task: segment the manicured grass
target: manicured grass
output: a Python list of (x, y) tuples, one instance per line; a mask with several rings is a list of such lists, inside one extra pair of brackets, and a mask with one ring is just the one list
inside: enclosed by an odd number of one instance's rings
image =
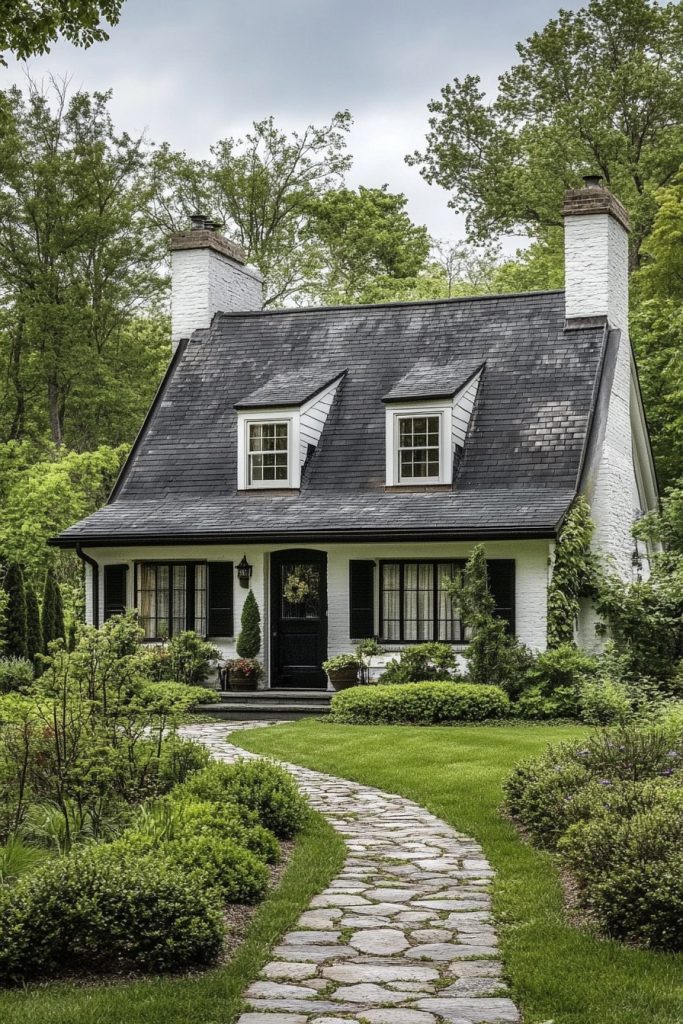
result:
[(131, 982), (84, 986), (59, 983), (30, 987), (25, 990), (0, 992), (0, 1021), (4, 1024), (155, 1024), (231, 1024), (241, 1012), (242, 992), (258, 974), (280, 936), (293, 925), (314, 894), (322, 890), (338, 872), (344, 860), (345, 848), (342, 840), (319, 814), (314, 814), (296, 842), (292, 856), (278, 887), (259, 908), (250, 922), (243, 942), (227, 965), (192, 978), (161, 978)]
[(502, 797), (501, 782), (516, 761), (539, 754), (548, 743), (580, 737), (587, 730), (568, 726), (486, 726), (425, 728), (394, 726), (354, 726), (306, 721), (236, 735), (234, 741), (247, 748), (404, 795), (416, 801), (463, 832), (478, 839), (498, 873), (493, 906), (499, 923), (504, 959), (514, 996), (523, 1011), (525, 1024), (679, 1024), (683, 1019), (683, 957), (631, 949), (569, 926), (564, 915), (562, 894), (554, 859), (522, 843), (513, 827), (498, 813)]

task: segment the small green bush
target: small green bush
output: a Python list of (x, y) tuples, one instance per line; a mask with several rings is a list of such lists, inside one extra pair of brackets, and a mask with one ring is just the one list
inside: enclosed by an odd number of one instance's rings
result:
[(400, 660), (392, 658), (380, 678), (380, 684), (402, 684), (436, 680), (450, 680), (456, 676), (456, 657), (450, 644), (431, 642), (406, 647), (402, 652)]
[(336, 693), (332, 699), (332, 717), (334, 721), (353, 724), (374, 723), (447, 724), (460, 721), (478, 721), (491, 718), (502, 718), (509, 714), (510, 704), (507, 696), (499, 687), (485, 685), (458, 683), (422, 682), (400, 686), (384, 685), (358, 687)]
[(209, 835), (232, 840), (271, 864), (277, 863), (280, 855), (280, 845), (274, 834), (258, 823), (257, 814), (235, 804), (204, 801), (182, 798), (172, 794), (144, 807), (137, 814), (133, 827), (137, 833), (148, 836), (154, 844), (175, 839), (186, 839), (200, 835)]
[(530, 720), (544, 720), (562, 718), (578, 718), (580, 703), (580, 693), (574, 686), (559, 687), (551, 693), (544, 693), (540, 685), (535, 685), (523, 691), (518, 697), (514, 705), (514, 714), (522, 718)]
[(225, 903), (254, 903), (263, 897), (268, 887), (269, 874), (265, 863), (255, 854), (232, 840), (209, 834), (201, 834), (173, 840), (163, 845), (163, 852), (172, 862), (197, 881), (199, 887), (215, 889)]
[(559, 849), (578, 882), (582, 902), (594, 911), (609, 934), (619, 938), (673, 951), (683, 948), (683, 788), (667, 785), (657, 787), (640, 783), (630, 787), (642, 790), (648, 786), (647, 806), (642, 805), (633, 813), (625, 815), (619, 801), (605, 804), (594, 818), (572, 825), (559, 843)]
[(549, 758), (539, 758), (531, 762), (517, 766), (510, 777), (503, 783), (507, 809), (532, 836), (537, 845), (553, 849), (568, 826), (571, 801), (590, 780), (590, 774), (585, 767), (570, 760), (566, 762), (553, 761)]
[(110, 971), (133, 970), (158, 972), (183, 969), (216, 961), (225, 934), (222, 916), (214, 895), (204, 895), (186, 874), (158, 854), (140, 855), (96, 844), (43, 864), (4, 893), (0, 907), (0, 978), (5, 984), (55, 974), (61, 970)]
[(0, 694), (16, 691), (25, 691), (32, 685), (34, 678), (34, 673), (31, 661), (25, 658), (9, 657), (0, 659)]
[(308, 814), (308, 805), (289, 773), (274, 763), (260, 760), (241, 760), (231, 765), (218, 762), (211, 763), (204, 771), (190, 778), (182, 788), (182, 794), (217, 803), (234, 803), (255, 813), (259, 822), (281, 839), (291, 838), (302, 828)]
[(240, 628), (236, 643), (236, 653), (240, 658), (253, 659), (258, 656), (261, 646), (260, 612), (253, 591), (249, 590), (241, 613)]
[(589, 724), (600, 725), (606, 725), (621, 721), (626, 721), (632, 714), (631, 702), (628, 689), (624, 683), (608, 678), (602, 679), (587, 679), (581, 684), (579, 692), (579, 713), (581, 720)]
[(544, 695), (549, 695), (560, 688), (573, 687), (577, 688), (588, 678), (595, 677), (598, 667), (598, 662), (596, 658), (579, 649), (571, 643), (564, 643), (554, 648), (550, 648), (538, 654), (529, 672), (529, 681), (531, 685), (538, 685)]

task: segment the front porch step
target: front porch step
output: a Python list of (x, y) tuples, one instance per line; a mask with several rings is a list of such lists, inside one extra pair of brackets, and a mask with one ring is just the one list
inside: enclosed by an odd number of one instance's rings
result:
[(329, 714), (332, 692), (327, 690), (297, 689), (267, 689), (254, 691), (226, 691), (219, 694), (220, 702), (213, 704), (199, 704), (196, 711), (224, 720), (244, 721), (249, 720), (265, 721), (280, 720), (292, 720), (309, 716), (319, 717)]
[(245, 700), (228, 699), (214, 704), (200, 704), (196, 706), (195, 711), (223, 720), (240, 721), (249, 721), (295, 720), (305, 717), (319, 717), (329, 714), (329, 702), (318, 701), (306, 703), (300, 700), (288, 701), (283, 699), (260, 700), (253, 698)]

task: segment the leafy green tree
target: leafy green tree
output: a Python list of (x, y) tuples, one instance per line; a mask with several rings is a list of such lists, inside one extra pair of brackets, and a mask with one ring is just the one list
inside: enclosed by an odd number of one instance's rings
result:
[(4, 53), (12, 52), (23, 61), (32, 55), (49, 52), (50, 46), (61, 35), (75, 45), (87, 48), (95, 42), (108, 39), (108, 34), (101, 23), (104, 19), (112, 26), (118, 23), (123, 0), (41, 0), (40, 4), (28, 0), (0, 0), (0, 63), (5, 64)]
[(34, 587), (30, 584), (25, 587), (26, 607), (27, 633), (27, 657), (36, 665), (36, 655), (43, 652), (43, 644), (39, 605)]
[(20, 565), (14, 561), (10, 561), (6, 568), (2, 584), (7, 596), (4, 631), (4, 656), (27, 659), (28, 655), (27, 636), (27, 610), (23, 571)]
[[(105, 502), (128, 450), (124, 445), (118, 448), (101, 447), (92, 452), (69, 452), (48, 448), (41, 459), (30, 445), (11, 442), (0, 446), (0, 504), (2, 511), (0, 522), (0, 554), (20, 560), (24, 564), (30, 580), (41, 583), (48, 565), (54, 565), (54, 557), (46, 546), (48, 539), (96, 509)], [(71, 555), (62, 555), (58, 564), (63, 582), (78, 575), (79, 562)]]
[(346, 111), (335, 114), (328, 124), (321, 126), (308, 125), (302, 132), (285, 133), (277, 127), (272, 116), (256, 123), (244, 138), (219, 140), (211, 149), (211, 160), (193, 160), (163, 144), (153, 158), (151, 167), (156, 225), (164, 233), (184, 229), (190, 216), (199, 210), (208, 212), (224, 225), (226, 234), (243, 247), (249, 260), (261, 270), (266, 282), (266, 304), (278, 305), (301, 291), (318, 268), (318, 255), (308, 229), (311, 204), (331, 189), (340, 185), (352, 159), (346, 152), (346, 138), (351, 126), (351, 115)]
[(345, 188), (331, 190), (310, 204), (308, 230), (312, 243), (319, 245), (321, 266), (320, 284), (315, 288), (316, 297), (330, 304), (347, 304), (372, 300), (372, 286), (399, 287), (405, 282), (411, 282), (425, 269), (430, 249), (430, 240), (426, 227), (413, 225), (406, 211), (407, 199), (403, 194), (390, 194), (386, 188), (361, 188), (356, 191)]
[(654, 212), (653, 191), (672, 180), (683, 160), (683, 44), (683, 8), (677, 3), (656, 4), (647, 0), (592, 0), (579, 11), (563, 10), (541, 30), (516, 46), (520, 61), (499, 77), (496, 99), (487, 101), (477, 76), (469, 75), (443, 86), (440, 99), (431, 101), (426, 150), (407, 159), (418, 166), (426, 180), (451, 191), (451, 208), (466, 215), (471, 237), (481, 240), (520, 229), (534, 236), (542, 229), (561, 225), (560, 213), (564, 189), (580, 184), (581, 173), (599, 173), (627, 207), (632, 217), (631, 255), (633, 267), (639, 266), (643, 242), (651, 228)]
[[(72, 408), (89, 411), (88, 429), (100, 440), (97, 424), (101, 412), (112, 407), (112, 390), (125, 382), (127, 392), (139, 388), (139, 358), (127, 333), (136, 317), (150, 309), (163, 290), (156, 233), (143, 214), (149, 197), (144, 142), (116, 132), (108, 110), (109, 94), (76, 93), (69, 98), (65, 86), (54, 83), (46, 94), (30, 83), (25, 97), (17, 87), (0, 94), (0, 180), (4, 183), (0, 200), (0, 288), (4, 299), (0, 325), (0, 362), (5, 418), (0, 427), (8, 440), (48, 435), (55, 444), (83, 445), (82, 423), (71, 419)], [(145, 401), (157, 381), (143, 387)]]
[(65, 631), (62, 596), (53, 568), (48, 568), (45, 579), (45, 586), (43, 595), (41, 623), (44, 653), (49, 654), (49, 644), (54, 640), (65, 638)]
[(241, 626), (236, 645), (237, 654), (243, 658), (256, 658), (261, 648), (260, 613), (257, 602), (252, 590), (249, 590), (242, 609), (240, 624)]

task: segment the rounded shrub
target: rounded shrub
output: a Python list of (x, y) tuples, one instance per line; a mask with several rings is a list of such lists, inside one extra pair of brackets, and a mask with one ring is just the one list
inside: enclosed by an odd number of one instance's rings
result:
[(259, 823), (255, 813), (235, 804), (202, 801), (172, 794), (139, 812), (134, 825), (136, 833), (149, 836), (154, 843), (177, 839), (187, 839), (194, 836), (207, 835), (234, 841), (271, 865), (278, 862), (280, 855), (280, 845), (274, 834)]
[(352, 688), (335, 694), (332, 699), (332, 719), (338, 722), (354, 724), (387, 724), (398, 723), (430, 725), (477, 721), (506, 717), (510, 710), (509, 698), (499, 687), (487, 685), (443, 682), (422, 682), (401, 685), (381, 685)]
[(554, 761), (549, 756), (516, 766), (511, 776), (504, 782), (505, 803), (507, 809), (532, 836), (536, 844), (548, 848), (554, 848), (568, 826), (571, 802), (590, 780), (590, 774), (585, 767), (572, 761)]
[(196, 879), (200, 887), (208, 887), (217, 891), (225, 903), (255, 903), (264, 896), (268, 886), (269, 876), (267, 867), (262, 859), (233, 840), (214, 835), (204, 834), (173, 840), (164, 845), (162, 853), (191, 878)]
[(683, 788), (669, 784), (635, 783), (630, 786), (644, 793), (639, 808), (629, 807), (631, 813), (624, 815), (623, 799), (605, 803), (595, 817), (572, 825), (559, 843), (560, 852), (577, 880), (583, 902), (591, 908), (607, 932), (613, 936), (646, 945), (671, 950), (683, 950)]
[(93, 844), (66, 857), (50, 860), (21, 880), (0, 898), (0, 978), (5, 984), (57, 973), (61, 970), (108, 971), (135, 970), (152, 972), (183, 969), (213, 962), (219, 954), (224, 936), (224, 923), (214, 893), (202, 893), (187, 874), (157, 853), (143, 854)]
[(255, 760), (243, 760), (231, 765), (215, 762), (189, 779), (182, 788), (182, 794), (217, 803), (233, 803), (255, 813), (259, 822), (281, 839), (291, 838), (302, 828), (308, 813), (308, 805), (289, 773), (274, 763), (259, 759)]

